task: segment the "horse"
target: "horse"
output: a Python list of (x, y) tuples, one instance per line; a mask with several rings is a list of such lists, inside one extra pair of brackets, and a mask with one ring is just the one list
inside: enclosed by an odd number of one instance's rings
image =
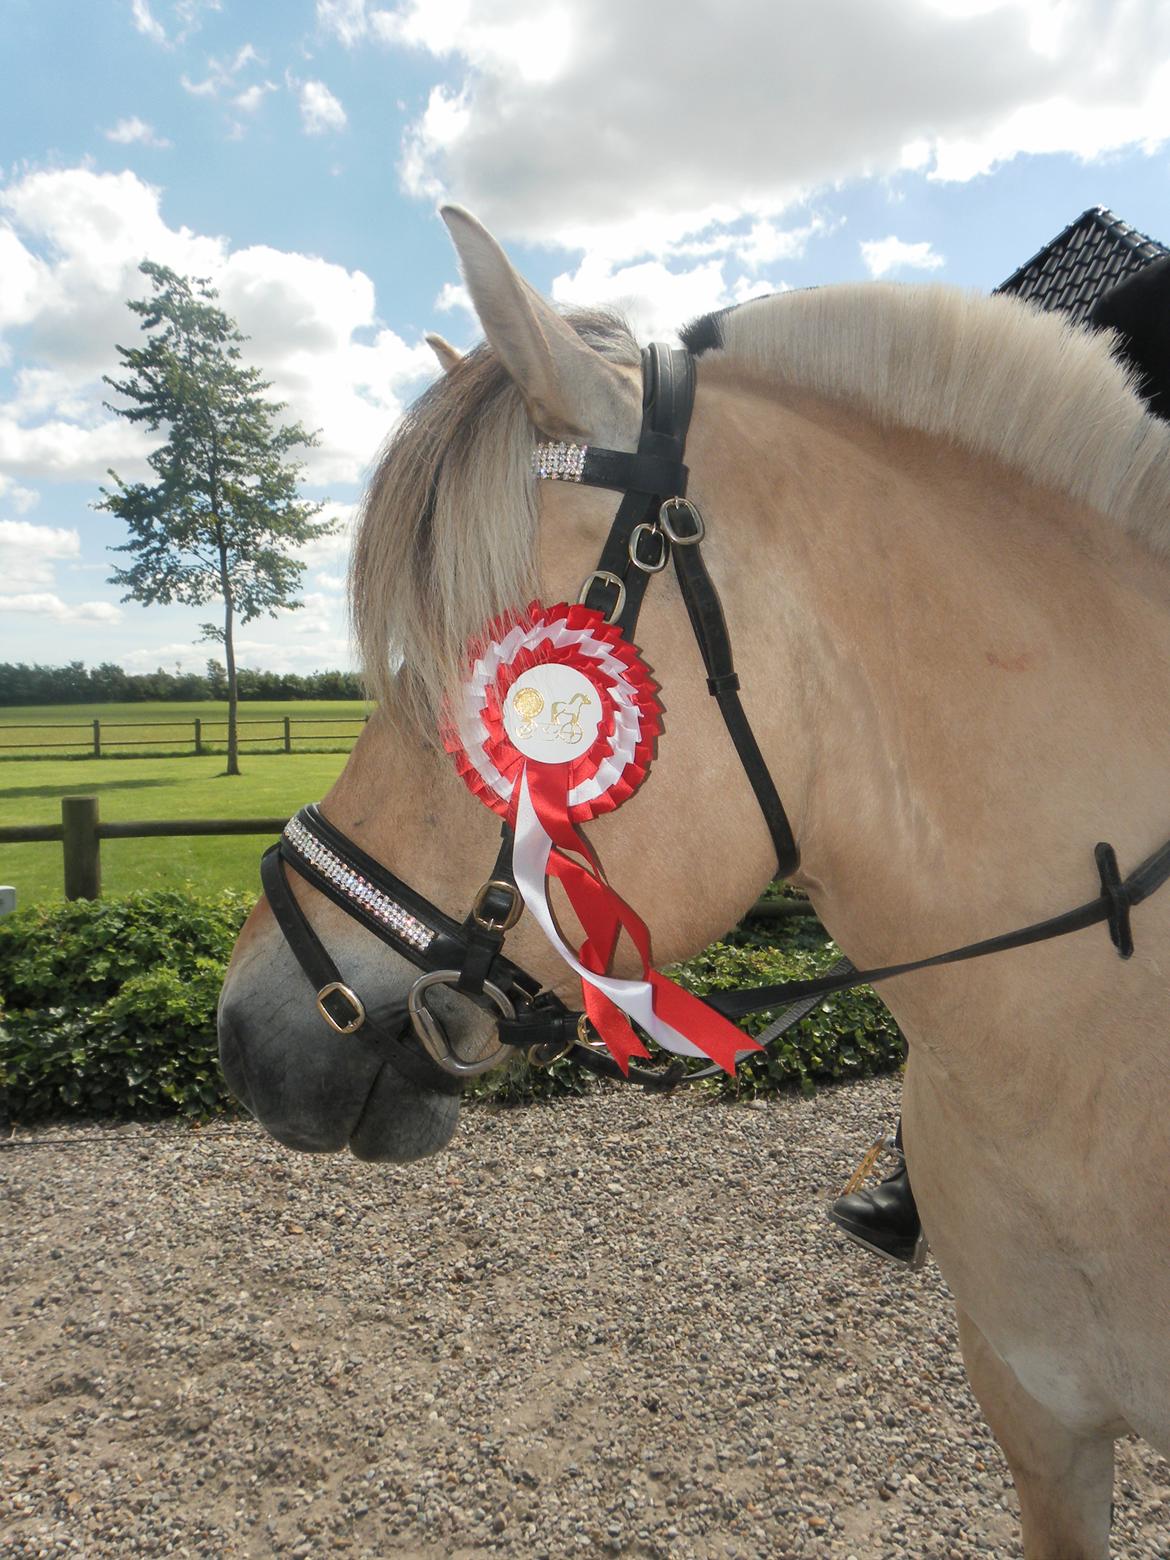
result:
[[(1108, 840), (1131, 867), (1170, 832), (1170, 430), (1146, 413), (1109, 341), (1016, 302), (943, 288), (870, 283), (780, 293), (703, 318), (682, 335), (698, 369), (687, 455), (691, 497), (707, 523), (706, 556), (739, 657), (746, 706), (801, 848), (795, 876), (833, 938), (857, 966), (909, 960), (1060, 912), (1094, 885), (1093, 842)], [(903, 1120), (907, 1159), (927, 1238), (954, 1297), (969, 1382), (1013, 1472), (1027, 1560), (1096, 1560), (1108, 1554), (1114, 1439), (1133, 1431), (1170, 1454), (1170, 1329), (1168, 892), (1134, 912), (1135, 953), (1123, 963), (1102, 928), (888, 981), (883, 996), (908, 1041)], [(636, 450), (641, 412), (640, 351), (621, 321), (595, 312), (564, 318), (520, 277), (493, 238), (464, 210), (443, 210), (487, 342), (462, 357), (455, 353), (388, 442), (364, 500), (350, 579), (357, 636), (378, 707), (321, 809), (330, 824), (454, 916), (488, 874), (498, 823), (470, 798), (435, 732), (483, 625), (529, 601), (574, 601), (609, 529), (616, 499), (593, 487), (534, 479), (530, 455), (538, 438)], [(661, 687), (666, 723), (650, 778), (620, 809), (589, 827), (617, 893), (648, 910), (657, 961), (688, 957), (736, 922), (774, 874), (771, 838), (708, 692), (677, 584), (665, 573), (648, 587), (637, 641)], [(459, 1099), (405, 1067), (379, 1037), (326, 1024), (265, 899), (243, 927), (225, 982), (218, 1021), (228, 1084), (271, 1134), (293, 1149), (399, 1162), (437, 1152), (454, 1134)], [(414, 968), (295, 872), (291, 893), (384, 1037), (403, 1034)], [(433, 992), (435, 1020), (468, 1063), (496, 1054), (494, 1014), (442, 984)], [(516, 960), (553, 991), (568, 992), (573, 977), (528, 916), (512, 932)]]

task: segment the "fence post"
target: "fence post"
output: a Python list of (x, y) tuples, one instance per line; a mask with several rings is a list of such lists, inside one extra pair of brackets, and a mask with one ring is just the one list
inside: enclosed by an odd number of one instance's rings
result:
[(286, 716), (283, 718), (284, 738), (284, 749), (285, 753), (292, 753), (291, 738), (291, 722), (290, 717)]
[(93, 757), (101, 758), (101, 748), (100, 719), (95, 718), (92, 723), (93, 731)]
[(100, 843), (98, 832), (98, 800), (96, 796), (62, 797), (62, 832), (64, 859), (64, 891), (66, 900), (88, 899), (98, 900), (101, 892)]
[(195, 756), (202, 756), (203, 752), (202, 739), (202, 722), (200, 718), (194, 718), (194, 725), (195, 749)]

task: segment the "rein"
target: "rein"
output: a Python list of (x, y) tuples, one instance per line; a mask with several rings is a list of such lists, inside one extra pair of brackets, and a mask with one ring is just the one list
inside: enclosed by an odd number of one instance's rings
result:
[[(496, 863), (463, 922), (457, 922), (349, 840), (313, 806), (302, 808), (261, 861), (262, 884), (278, 925), (314, 992), (321, 1017), (339, 1035), (362, 1032), (387, 1049), (394, 1068), (422, 1088), (458, 1093), (464, 1080), (496, 1066), (516, 1048), (544, 1067), (565, 1056), (597, 1075), (663, 1091), (720, 1074), (718, 1065), (688, 1071), (678, 1059), (658, 1071), (631, 1066), (627, 1075), (590, 1034), (584, 1013), (570, 1008), (502, 953), (505, 937), (524, 908), (512, 871), (512, 832), (505, 823)], [(600, 612), (632, 642), (649, 579), (672, 562), (707, 675), (707, 683), (768, 827), (777, 857), (777, 877), (789, 877), (798, 867), (800, 850), (744, 710), (721, 602), (702, 557), (705, 519), (686, 495), (688, 471), (682, 457), (694, 399), (695, 362), (688, 352), (654, 344), (643, 352), (643, 420), (636, 454), (571, 444), (537, 444), (532, 461), (535, 476), (617, 490), (623, 496), (597, 564), (582, 586), (578, 601)], [(923, 959), (859, 971), (845, 958), (821, 978), (709, 994), (703, 1001), (727, 1019), (788, 1004), (756, 1041), (766, 1049), (827, 995), (917, 971), (1030, 945), (1104, 922), (1122, 959), (1134, 952), (1129, 911), (1170, 879), (1170, 840), (1123, 879), (1112, 845), (1096, 845), (1099, 896), (1063, 914)], [(291, 891), (287, 865), (390, 947), (422, 969), (392, 1027), (377, 1023), (337, 969)], [(427, 1003), (425, 994), (437, 984), (452, 987), (496, 1014), (499, 1047), (473, 1063), (460, 1060)]]

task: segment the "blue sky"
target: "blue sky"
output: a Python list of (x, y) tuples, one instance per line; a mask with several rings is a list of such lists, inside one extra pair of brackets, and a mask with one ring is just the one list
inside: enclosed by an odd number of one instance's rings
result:
[(436, 371), (422, 332), (435, 328), (461, 346), (476, 338), (436, 203), (458, 198), (492, 226), (530, 279), (562, 303), (607, 301), (625, 308), (642, 336), (663, 335), (697, 313), (761, 291), (877, 276), (990, 289), (1089, 205), (1104, 204), (1141, 230), (1170, 243), (1170, 6), (1144, 0), (820, 0), (814, 8), (782, 0), (542, 0), (248, 0), (8, 0), (2, 21), (6, 87), (0, 98), (0, 659), (200, 667), (210, 654), (196, 627), (210, 612), (123, 605), (107, 580), (119, 524), (91, 507), (109, 465), (129, 479), (145, 475), (143, 437), (104, 410), (101, 377), (138, 328), (124, 301), (143, 292), (135, 267), (146, 256), (211, 280), (251, 341), (246, 350), (299, 419), (322, 432), (306, 491), (329, 500), (343, 530), (306, 553), (305, 609), (242, 631), (243, 664), (300, 670), (351, 664), (343, 613), (346, 533), (366, 469), (401, 410)]

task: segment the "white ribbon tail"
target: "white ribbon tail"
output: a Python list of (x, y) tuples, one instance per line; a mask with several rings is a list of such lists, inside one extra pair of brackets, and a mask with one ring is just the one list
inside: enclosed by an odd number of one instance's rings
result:
[(553, 844), (538, 816), (527, 786), (527, 766), (519, 777), (513, 860), (514, 877), (526, 907), (540, 926), (558, 954), (579, 976), (606, 996), (663, 1048), (680, 1055), (700, 1057), (707, 1054), (657, 1015), (653, 1008), (653, 987), (645, 980), (631, 980), (595, 973), (586, 969), (561, 937), (548, 902), (547, 887), (548, 863)]

